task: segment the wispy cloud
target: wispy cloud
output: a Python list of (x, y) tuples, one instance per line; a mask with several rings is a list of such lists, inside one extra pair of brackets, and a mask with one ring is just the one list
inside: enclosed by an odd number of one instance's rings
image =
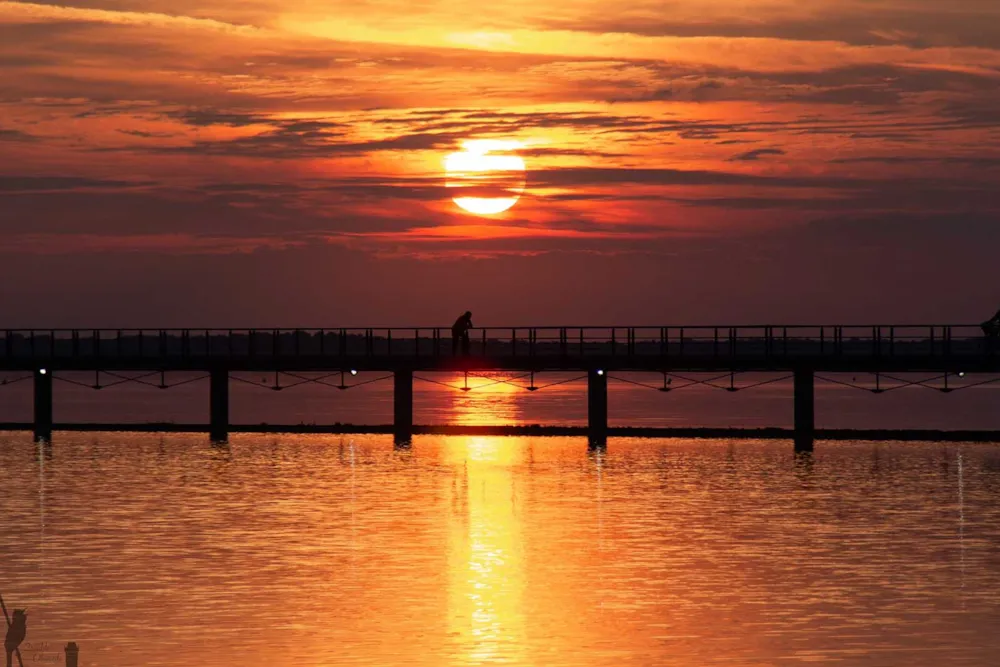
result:
[(784, 150), (775, 148), (762, 148), (740, 153), (728, 159), (731, 161), (757, 161), (766, 156), (779, 156), (787, 154)]
[(43, 21), (48, 20), (104, 23), (108, 24), (153, 27), (186, 28), (213, 31), (242, 36), (261, 36), (267, 33), (258, 26), (233, 24), (213, 19), (156, 12), (142, 12), (73, 7), (54, 4), (46, 4), (23, 2), (0, 1), (0, 23), (15, 20)]
[(0, 141), (32, 141), (37, 140), (37, 137), (25, 132), (18, 130), (0, 128)]
[(9, 192), (41, 192), (104, 189), (117, 190), (125, 188), (136, 188), (151, 185), (151, 181), (97, 179), (75, 176), (10, 176), (0, 174), (0, 193)]
[(76, 234), (23, 234), (6, 237), (0, 252), (4, 254), (21, 253), (41, 255), (141, 253), (172, 254), (246, 254), (264, 250), (285, 250), (305, 245), (304, 241), (267, 237), (246, 237), (202, 236), (190, 234), (128, 234), (112, 235)]

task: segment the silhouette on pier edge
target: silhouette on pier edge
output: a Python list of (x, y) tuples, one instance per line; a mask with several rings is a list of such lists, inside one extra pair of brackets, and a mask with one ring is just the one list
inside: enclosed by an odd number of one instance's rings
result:
[(13, 619), (7, 617), (6, 611), (6, 607), (4, 606), (5, 615), (8, 627), (4, 643), (6, 656), (6, 667), (12, 667), (12, 658), (16, 651), (18, 658), (18, 662), (23, 664), (19, 650), (19, 647), (26, 637), (26, 610), (22, 609), (13, 609)]
[(1000, 337), (1000, 309), (990, 319), (982, 323), (981, 325), (984, 335), (990, 338), (995, 338)]
[(466, 356), (469, 354), (470, 342), (469, 330), (474, 326), (471, 319), (472, 315), (471, 311), (467, 311), (457, 319), (452, 327), (452, 351), (453, 355), (457, 355), (461, 346), (461, 355)]

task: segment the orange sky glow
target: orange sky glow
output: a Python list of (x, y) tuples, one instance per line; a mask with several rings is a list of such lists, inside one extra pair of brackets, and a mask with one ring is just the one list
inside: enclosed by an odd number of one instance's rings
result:
[[(365, 288), (337, 301), (344, 313), (360, 320), (387, 308), (406, 316), (449, 317), (475, 302), (508, 319), (518, 313), (500, 281), (522, 274), (538, 311), (581, 283), (566, 278), (599, 261), (607, 289), (586, 280), (589, 297), (565, 300), (565, 317), (581, 316), (596, 304), (621, 317), (654, 311), (652, 319), (797, 315), (895, 313), (899, 317), (964, 319), (973, 308), (993, 312), (1000, 291), (989, 286), (1000, 205), (1000, 6), (992, 0), (817, 0), (631, 2), (512, 0), (485, 7), (460, 1), (83, 0), (64, 3), (0, 2), (0, 244), (11, 258), (0, 277), (9, 283), (37, 263), (71, 255), (78, 295), (133, 304), (138, 312), (193, 318), (264, 318), (261, 303), (280, 316), (317, 317), (328, 311), (347, 270), (378, 275), (396, 285), (374, 302)], [(471, 140), (507, 141), (527, 167), (515, 205), (489, 216), (456, 207), (444, 161)], [(63, 274), (40, 278), (8, 307), (17, 317), (48, 321), (34, 305), (40, 299), (70, 302)], [(624, 285), (687, 284), (692, 278), (706, 293), (640, 303), (618, 298)], [(263, 265), (278, 276), (267, 279), (302, 296), (283, 305), (243, 295)], [(408, 292), (439, 293), (474, 274), (494, 283), (458, 288), (448, 297), (421, 300)], [(212, 295), (180, 305), (168, 291), (208, 284)], [(946, 277), (913, 271), (914, 266), (951, 266)]]

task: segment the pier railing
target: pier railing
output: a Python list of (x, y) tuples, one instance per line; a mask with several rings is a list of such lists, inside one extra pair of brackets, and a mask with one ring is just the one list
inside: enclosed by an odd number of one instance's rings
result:
[[(971, 357), (993, 354), (995, 346), (982, 333), (978, 325), (816, 325), (748, 326), (576, 327), (492, 327), (471, 329), (468, 356), (511, 359), (535, 357), (568, 358), (640, 357), (645, 358), (740, 358), (848, 357), (852, 358)], [(451, 356), (455, 353), (449, 328), (407, 328), (187, 329), (61, 329), (0, 331), (0, 360), (50, 359), (111, 359), (152, 360), (250, 358), (349, 358), (410, 359)]]
[[(468, 341), (453, 341), (448, 328), (148, 329), (0, 330), (0, 370), (20, 375), (11, 381), (34, 380), (34, 430), (37, 438), (50, 438), (53, 431), (53, 380), (80, 383), (65, 376), (72, 371), (161, 373), (159, 388), (170, 388), (163, 378), (168, 371), (198, 371), (199, 377), (183, 381), (209, 380), (209, 433), (214, 440), (226, 439), (229, 429), (229, 385), (234, 373), (252, 371), (341, 373), (341, 389), (345, 389), (344, 372), (377, 371), (390, 373), (393, 381), (393, 431), (398, 441), (405, 442), (413, 432), (413, 386), (417, 371), (519, 370), (535, 373), (568, 370), (584, 373), (587, 380), (588, 428), (593, 440), (601, 441), (608, 433), (608, 371), (664, 373), (686, 371), (721, 371), (733, 377), (741, 372), (784, 371), (793, 378), (796, 450), (811, 450), (814, 431), (814, 385), (816, 373), (867, 372), (889, 376), (889, 372), (938, 372), (946, 386), (950, 374), (1000, 373), (997, 339), (985, 337), (978, 325), (801, 325), (763, 326), (695, 326), (617, 327), (584, 326), (479, 328), (471, 330)], [(142, 380), (120, 375), (121, 382)]]

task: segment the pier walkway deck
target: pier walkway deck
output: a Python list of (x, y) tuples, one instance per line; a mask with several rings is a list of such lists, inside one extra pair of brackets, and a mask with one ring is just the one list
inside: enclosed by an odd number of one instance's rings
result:
[(423, 371), (579, 371), (587, 374), (589, 431), (598, 440), (607, 433), (607, 373), (612, 372), (753, 372), (786, 371), (794, 375), (795, 440), (800, 448), (810, 448), (814, 433), (814, 373), (867, 372), (1000, 373), (1000, 341), (984, 337), (978, 325), (716, 325), (710, 326), (604, 326), (496, 327), (473, 329), (466, 354), (454, 354), (448, 328), (144, 329), (7, 330), (0, 332), (0, 370), (31, 373), (35, 384), (35, 434), (47, 438), (52, 430), (52, 381), (62, 371), (204, 371), (210, 380), (210, 432), (214, 438), (225, 438), (229, 430), (229, 375), (241, 371), (383, 371), (394, 375), (394, 430), (403, 439), (413, 432), (413, 373)]

